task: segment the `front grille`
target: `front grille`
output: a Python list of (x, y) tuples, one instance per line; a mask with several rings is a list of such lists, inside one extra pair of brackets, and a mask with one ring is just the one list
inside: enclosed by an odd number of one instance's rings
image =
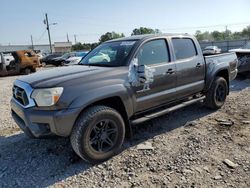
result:
[(24, 89), (17, 86), (14, 86), (12, 90), (13, 92), (13, 96), (18, 102), (24, 106), (25, 106), (29, 105), (29, 101), (26, 93)]

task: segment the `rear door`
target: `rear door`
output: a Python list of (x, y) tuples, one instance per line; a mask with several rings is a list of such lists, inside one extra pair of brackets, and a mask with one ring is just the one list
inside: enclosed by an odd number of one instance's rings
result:
[(155, 70), (154, 75), (154, 80), (152, 84), (150, 84), (150, 90), (143, 90), (143, 86), (135, 87), (134, 89), (136, 93), (136, 112), (146, 110), (159, 105), (166, 103), (175, 99), (176, 75), (176, 70), (175, 63), (170, 61), (171, 59), (168, 44), (165, 38), (159, 38), (161, 39), (152, 40), (145, 43), (140, 47), (136, 56), (138, 60), (138, 65), (145, 65)]
[(196, 47), (198, 44), (194, 43), (197, 41), (195, 41), (191, 38), (172, 38), (171, 41), (175, 58), (176, 69), (177, 73), (177, 77), (176, 90), (177, 98), (183, 98), (190, 95), (194, 94), (203, 90), (205, 83), (205, 65), (203, 55), (199, 55), (199, 52), (200, 53)]

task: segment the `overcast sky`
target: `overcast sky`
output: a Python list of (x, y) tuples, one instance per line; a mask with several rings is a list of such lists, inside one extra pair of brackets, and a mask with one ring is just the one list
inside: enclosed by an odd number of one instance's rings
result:
[(51, 28), (52, 42), (66, 41), (67, 32), (71, 41), (74, 41), (74, 34), (77, 34), (77, 41), (84, 42), (97, 42), (101, 34), (110, 31), (123, 32), (126, 36), (130, 35), (132, 30), (136, 27), (144, 26), (145, 27), (158, 28), (163, 32), (188, 33), (193, 34), (198, 28), (202, 31), (210, 30), (225, 30), (226, 24), (231, 31), (238, 31), (250, 24), (250, 0), (155, 0), (70, 0), (1, 0), (0, 5), (0, 44), (30, 44), (30, 36), (32, 33), (35, 44), (44, 44), (48, 43), (48, 37), (45, 26), (43, 23), (44, 14), (48, 13), (50, 23), (59, 23)]

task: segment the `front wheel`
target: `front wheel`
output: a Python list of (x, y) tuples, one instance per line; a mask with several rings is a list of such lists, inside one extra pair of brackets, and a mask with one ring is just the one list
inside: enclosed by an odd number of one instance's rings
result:
[(31, 73), (31, 69), (29, 68), (25, 68), (24, 70), (24, 74), (27, 75)]
[(124, 122), (120, 114), (116, 110), (109, 107), (103, 106), (93, 106), (84, 111), (79, 117), (74, 126), (71, 134), (70, 141), (71, 139), (71, 144), (75, 152), (83, 159), (92, 163), (98, 163), (104, 161), (108, 159), (117, 153), (120, 149), (123, 143), (125, 135), (125, 127)]
[(208, 108), (215, 109), (217, 109), (221, 108), (224, 104), (227, 96), (228, 90), (228, 85), (226, 80), (222, 77), (216, 77), (211, 86), (209, 90), (206, 95), (205, 104)]
[(42, 67), (46, 67), (46, 63), (44, 62), (42, 62), (41, 65)]

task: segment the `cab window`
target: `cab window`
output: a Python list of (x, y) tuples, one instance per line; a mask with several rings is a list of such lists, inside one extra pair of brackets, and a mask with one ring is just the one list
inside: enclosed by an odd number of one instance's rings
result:
[(197, 55), (197, 51), (194, 43), (192, 39), (186, 38), (173, 38), (172, 41), (173, 46), (175, 55), (176, 56), (176, 60), (184, 59), (193, 57)]
[(141, 65), (151, 65), (163, 63), (169, 62), (170, 58), (169, 57), (169, 51), (166, 42), (166, 40), (162, 39), (157, 39), (159, 40), (154, 40), (146, 43), (140, 48), (138, 54), (137, 53), (138, 64)]

